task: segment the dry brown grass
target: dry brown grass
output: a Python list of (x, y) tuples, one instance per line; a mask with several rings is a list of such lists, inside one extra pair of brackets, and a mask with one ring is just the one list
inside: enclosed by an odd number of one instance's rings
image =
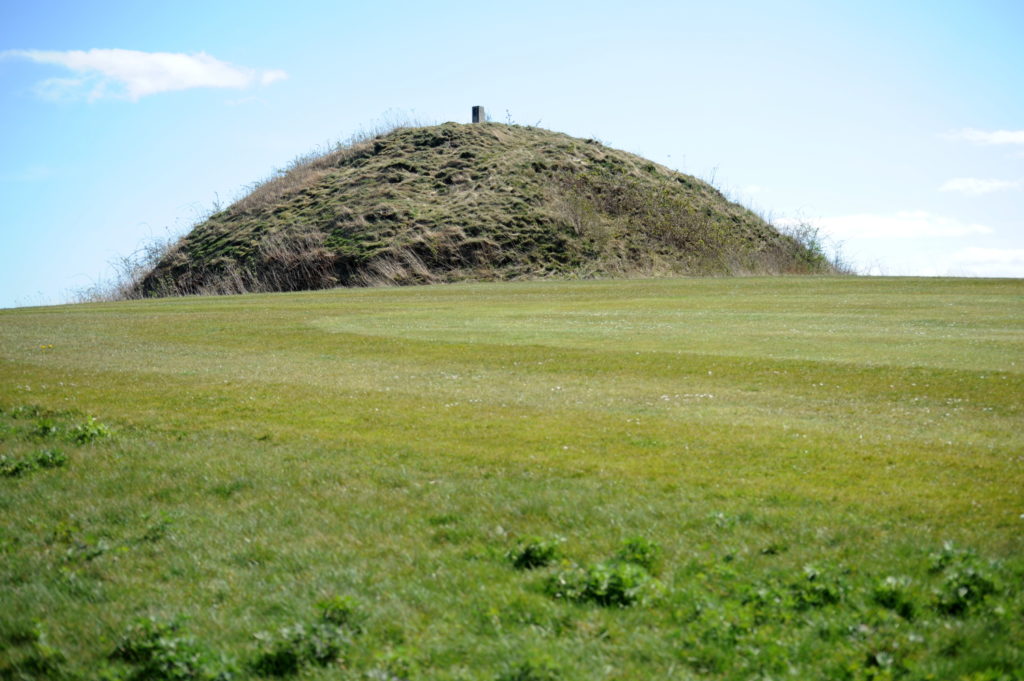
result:
[[(158, 295), (167, 296), (194, 295), (219, 295), (279, 291), (289, 291), (328, 288), (337, 284), (335, 269), (337, 256), (324, 245), (324, 234), (315, 228), (304, 226), (296, 226), (290, 229), (263, 235), (256, 244), (255, 251), (245, 263), (229, 257), (216, 258), (203, 268), (186, 267), (183, 274), (174, 279), (168, 277), (157, 282)], [(137, 285), (129, 297), (141, 297)]]
[(252, 214), (275, 204), (283, 197), (307, 187), (323, 178), (334, 168), (347, 160), (355, 158), (365, 153), (373, 147), (369, 139), (349, 144), (340, 145), (326, 152), (315, 152), (297, 157), (287, 168), (279, 170), (269, 177), (250, 185), (248, 192), (244, 197), (228, 208), (229, 212), (235, 214)]
[(184, 238), (169, 236), (150, 240), (134, 253), (120, 257), (111, 263), (114, 273), (111, 278), (72, 292), (70, 298), (73, 303), (106, 302), (143, 298), (142, 283), (159, 262), (171, 262), (185, 257), (182, 248)]
[(372, 150), (374, 140), (398, 130), (425, 125), (406, 117), (386, 117), (383, 121), (374, 126), (360, 130), (344, 141), (339, 141), (325, 149), (317, 149), (297, 157), (285, 168), (275, 171), (271, 176), (249, 185), (244, 196), (227, 209), (230, 214), (252, 214), (277, 204), (281, 198), (310, 186), (346, 162), (367, 154)]

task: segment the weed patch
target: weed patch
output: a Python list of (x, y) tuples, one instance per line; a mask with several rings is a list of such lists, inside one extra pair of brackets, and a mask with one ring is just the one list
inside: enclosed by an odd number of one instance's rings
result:
[(38, 448), (40, 444), (58, 442), (77, 448), (103, 438), (108, 438), (113, 434), (109, 427), (93, 418), (77, 421), (73, 413), (49, 411), (34, 405), (18, 405), (7, 409), (0, 408), (0, 442), (10, 443), (6, 451), (0, 452), (0, 477), (17, 478), (42, 470), (62, 468), (68, 465), (69, 457), (62, 449), (55, 447)]
[(344, 628), (326, 622), (317, 622), (310, 624), (298, 623), (282, 628), (275, 634), (261, 634), (257, 635), (261, 650), (249, 667), (258, 675), (279, 677), (297, 674), (304, 667), (309, 665), (327, 666), (340, 660), (343, 651), (350, 642), (350, 637)]
[(296, 675), (309, 665), (323, 667), (340, 662), (346, 649), (350, 647), (353, 634), (359, 631), (352, 623), (357, 618), (353, 600), (346, 598), (333, 598), (319, 602), (320, 617), (311, 623), (295, 623), (272, 634), (264, 633), (255, 634), (259, 649), (248, 662), (240, 664), (236, 660), (217, 653), (184, 631), (182, 620), (138, 619), (119, 640), (109, 659), (127, 666), (126, 674), (111, 672), (112, 677), (138, 681), (231, 681), (237, 678), (247, 678), (247, 673), (271, 677), (283, 677)]
[(661, 584), (642, 567), (633, 563), (613, 562), (611, 563), (597, 563), (585, 567), (574, 566), (558, 571), (548, 577), (544, 587), (546, 593), (553, 598), (576, 602), (591, 602), (601, 606), (612, 607), (627, 607), (642, 601), (659, 592)]
[(422, 666), (417, 660), (418, 651), (404, 646), (390, 647), (374, 654), (370, 668), (363, 674), (366, 681), (410, 681), (421, 678)]
[(40, 418), (29, 432), (29, 436), (34, 439), (43, 440), (54, 438), (59, 434), (60, 428), (57, 422), (51, 418)]
[(21, 457), (4, 454), (0, 454), (0, 477), (20, 477), (37, 470), (59, 468), (68, 464), (68, 458), (63, 452), (53, 449), (42, 449)]
[(825, 572), (814, 566), (809, 565), (804, 567), (802, 575), (789, 581), (788, 586), (797, 610), (804, 610), (823, 607), (838, 604), (842, 599), (846, 590), (843, 579), (834, 573)]
[(0, 632), (0, 679), (14, 681), (58, 681), (71, 678), (66, 672), (66, 657), (60, 650), (52, 645), (44, 628), (37, 622), (29, 624), (23, 623), (18, 626)]
[(231, 661), (216, 655), (208, 648), (193, 637), (184, 633), (181, 621), (163, 621), (152, 618), (145, 618), (137, 621), (119, 641), (110, 656), (112, 660), (125, 663), (131, 668), (127, 678), (132, 681), (231, 681), (237, 677), (238, 668)]
[(99, 439), (110, 437), (112, 433), (109, 427), (97, 421), (95, 417), (91, 417), (84, 422), (74, 424), (69, 428), (67, 433), (68, 439), (75, 443), (80, 445), (87, 444)]
[(296, 674), (306, 666), (324, 667), (340, 662), (346, 650), (351, 646), (354, 634), (359, 633), (359, 614), (354, 600), (349, 597), (333, 597), (317, 602), (319, 617), (311, 623), (296, 623), (280, 629), (274, 635), (264, 632), (256, 635), (260, 650), (248, 666), (254, 673), (264, 676), (282, 677)]
[(994, 572), (998, 565), (986, 564), (980, 560), (974, 551), (955, 547), (952, 543), (946, 543), (941, 551), (931, 554), (931, 573), (941, 576), (941, 583), (933, 590), (933, 603), (938, 612), (944, 615), (958, 617), (967, 614), (969, 610), (982, 604), (988, 596), (996, 594), (1000, 589)]
[[(590, 602), (607, 607), (626, 607), (646, 600), (662, 591), (663, 585), (651, 573), (660, 560), (660, 546), (642, 537), (634, 537), (626, 541), (611, 560), (583, 566), (570, 564), (548, 576), (544, 584), (544, 592), (554, 598), (574, 602)], [(527, 547), (538, 545), (527, 543)]]
[(559, 681), (562, 677), (561, 667), (549, 656), (536, 655), (511, 664), (496, 677), (495, 681)]
[(561, 553), (560, 544), (565, 540), (559, 539), (546, 540), (538, 538), (530, 538), (522, 540), (505, 554), (515, 569), (529, 570), (546, 566), (553, 563), (559, 559)]
[(362, 623), (366, 616), (360, 609), (356, 600), (350, 596), (333, 596), (317, 601), (316, 606), (321, 621), (338, 627), (342, 627), (359, 634), (362, 630)]
[(619, 562), (630, 563), (638, 566), (653, 574), (657, 574), (659, 570), (662, 551), (659, 545), (643, 537), (638, 536), (626, 540), (614, 558)]
[(876, 584), (872, 593), (873, 602), (898, 614), (906, 620), (913, 620), (917, 606), (910, 590), (911, 580), (906, 577), (887, 576)]

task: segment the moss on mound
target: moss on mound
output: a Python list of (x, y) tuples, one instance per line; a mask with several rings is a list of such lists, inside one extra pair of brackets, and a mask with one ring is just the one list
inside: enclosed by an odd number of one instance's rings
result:
[(140, 283), (143, 295), (310, 289), (341, 285), (399, 284), (547, 276), (598, 276), (824, 272), (831, 267), (821, 253), (781, 233), (749, 210), (729, 201), (710, 184), (592, 140), (583, 140), (537, 128), (490, 123), (470, 125), (447, 123), (438, 126), (400, 129), (298, 161), (291, 168), (258, 185), (247, 196), (199, 224), (172, 249)]

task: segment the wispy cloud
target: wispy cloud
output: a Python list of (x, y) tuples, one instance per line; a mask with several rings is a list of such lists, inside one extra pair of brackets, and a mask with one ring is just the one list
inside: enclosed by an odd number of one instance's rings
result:
[(958, 252), (952, 255), (951, 260), (955, 267), (959, 268), (976, 276), (1007, 277), (1024, 277), (1024, 249), (999, 249), (971, 247)]
[(267, 85), (287, 77), (283, 70), (260, 70), (237, 66), (217, 59), (203, 52), (193, 54), (158, 52), (147, 52), (119, 49), (93, 49), (68, 51), (10, 50), (0, 53), (0, 57), (11, 59), (26, 59), (37, 63), (61, 66), (73, 72), (74, 78), (52, 78), (38, 84), (37, 91), (43, 96), (54, 98), (83, 97), (93, 100), (104, 98), (119, 98), (134, 101), (152, 94), (196, 88), (221, 88), (244, 89), (259, 85)]
[(986, 131), (970, 128), (950, 132), (945, 135), (948, 139), (963, 140), (979, 144), (992, 145), (1024, 145), (1024, 130), (1008, 130)]
[(995, 192), (1024, 189), (1024, 180), (1009, 180), (966, 178), (954, 178), (945, 182), (939, 189), (944, 192), (956, 192), (972, 196), (978, 196)]
[[(810, 221), (833, 239), (872, 238), (899, 239), (957, 237), (993, 233), (994, 229), (981, 224), (964, 222), (953, 218), (932, 214), (925, 211), (901, 211), (891, 214), (861, 214), (827, 217)], [(779, 220), (780, 225), (799, 221)]]

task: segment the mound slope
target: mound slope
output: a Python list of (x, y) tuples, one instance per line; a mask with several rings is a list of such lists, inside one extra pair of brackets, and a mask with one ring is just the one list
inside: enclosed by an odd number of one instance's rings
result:
[(749, 210), (730, 201), (705, 182), (603, 144), (537, 128), (490, 123), (467, 125), (447, 123), (437, 126), (400, 129), (297, 161), (291, 168), (255, 186), (247, 196), (205, 220), (177, 243), (140, 282), (140, 294), (157, 295), (311, 289), (342, 285), (400, 284), (552, 276), (600, 276), (823, 272), (831, 268), (821, 253), (781, 233)]

